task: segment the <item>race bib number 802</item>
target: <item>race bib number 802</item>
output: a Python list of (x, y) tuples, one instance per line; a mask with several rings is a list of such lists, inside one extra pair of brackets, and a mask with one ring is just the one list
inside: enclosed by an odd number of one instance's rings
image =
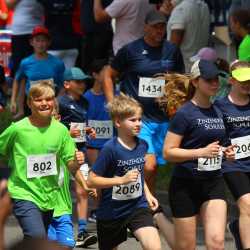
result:
[(43, 155), (29, 155), (27, 158), (27, 178), (37, 178), (46, 176), (57, 175), (56, 155), (54, 154), (45, 154)]

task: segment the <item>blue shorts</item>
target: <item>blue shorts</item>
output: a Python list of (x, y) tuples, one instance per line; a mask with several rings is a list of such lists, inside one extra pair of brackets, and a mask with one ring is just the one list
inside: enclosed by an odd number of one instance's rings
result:
[(57, 241), (60, 244), (64, 246), (72, 248), (75, 246), (74, 233), (73, 225), (72, 220), (72, 216), (67, 214), (57, 217), (55, 217), (53, 218), (48, 230), (48, 236), (49, 240)]
[(157, 162), (160, 165), (164, 165), (166, 164), (166, 160), (164, 160), (162, 153), (163, 149), (164, 141), (168, 128), (168, 122), (162, 122), (160, 123), (147, 121), (143, 121), (142, 123), (142, 127), (139, 136), (140, 138), (145, 140), (146, 141), (148, 145), (148, 149), (147, 153), (149, 154), (153, 154), (156, 156)]

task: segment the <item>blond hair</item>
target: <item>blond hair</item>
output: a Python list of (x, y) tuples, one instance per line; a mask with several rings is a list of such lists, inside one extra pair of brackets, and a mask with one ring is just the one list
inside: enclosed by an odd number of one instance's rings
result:
[(113, 100), (109, 103), (108, 103), (107, 107), (110, 114), (112, 120), (118, 119), (123, 120), (131, 116), (135, 115), (138, 111), (142, 113), (142, 108), (138, 102), (133, 98), (122, 93), (118, 96), (115, 96)]
[(50, 81), (42, 80), (38, 81), (37, 82), (37, 83), (31, 86), (31, 87), (29, 91), (28, 98), (28, 102), (30, 102), (32, 98), (33, 99), (41, 96), (44, 95), (47, 97), (55, 97), (55, 92), (53, 86)]
[(195, 88), (191, 82), (191, 78), (189, 75), (185, 75), (174, 73), (172, 74), (165, 74), (160, 78), (163, 78), (166, 82), (163, 92), (163, 96), (157, 99), (157, 101), (161, 109), (166, 113), (169, 118), (173, 117), (177, 110), (186, 102), (192, 98), (195, 92)]

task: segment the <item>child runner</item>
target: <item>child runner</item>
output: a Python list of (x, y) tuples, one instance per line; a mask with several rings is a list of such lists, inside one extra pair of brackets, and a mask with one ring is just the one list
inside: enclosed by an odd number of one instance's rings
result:
[(51, 40), (48, 30), (42, 26), (38, 26), (33, 29), (30, 42), (33, 48), (34, 52), (31, 56), (23, 59), (16, 74), (14, 83), (13, 84), (13, 88), (11, 100), (11, 110), (13, 113), (17, 113), (17, 106), (16, 101), (20, 88), (20, 101), (18, 109), (18, 115), (22, 115), (25, 110), (25, 113), (29, 113), (28, 109), (24, 110), (25, 102), (25, 92), (27, 96), (29, 90), (32, 85), (36, 83), (40, 80), (48, 80), (52, 82), (55, 86), (57, 92), (62, 88), (63, 82), (63, 74), (65, 69), (64, 64), (61, 60), (47, 53), (48, 48), (50, 44)]
[[(102, 88), (103, 81), (103, 77), (105, 66), (107, 66), (107, 59), (97, 59), (92, 62), (90, 67), (94, 81), (94, 86), (83, 95), (88, 101), (89, 104), (87, 109), (88, 125), (89, 126), (95, 129), (96, 133), (96, 138), (94, 139), (87, 138), (87, 155), (88, 163), (92, 166), (95, 162), (98, 156), (99, 152), (103, 146), (113, 135), (113, 124), (108, 113), (106, 106), (107, 102)], [(91, 222), (96, 222), (96, 218), (95, 209), (90, 212), (88, 220)]]
[(46, 232), (52, 216), (55, 205), (57, 201), (58, 183), (58, 173), (62, 162), (65, 164), (72, 175), (77, 177), (78, 170), (83, 161), (83, 156), (82, 152), (76, 151), (75, 145), (69, 134), (67, 129), (60, 123), (52, 118), (55, 100), (55, 94), (53, 88), (46, 82), (40, 82), (30, 88), (28, 96), (28, 105), (31, 110), (31, 115), (8, 127), (0, 136), (0, 155), (8, 158), (8, 164), (12, 169), (12, 173), (8, 181), (8, 189), (13, 201), (13, 211), (22, 229), (25, 238), (32, 237), (46, 237)]
[(127, 228), (129, 228), (140, 242), (143, 249), (152, 250), (161, 249), (160, 239), (157, 231), (153, 223), (152, 216), (148, 207), (155, 210), (158, 206), (158, 202), (151, 194), (144, 180), (144, 175), (145, 155), (147, 151), (147, 143), (143, 140), (137, 137), (140, 131), (141, 123), (142, 109), (137, 101), (127, 96), (121, 94), (121, 96), (114, 97), (113, 101), (108, 104), (110, 114), (119, 135), (111, 139), (105, 144), (90, 172), (87, 183), (89, 187), (101, 189), (101, 194), (100, 203), (97, 212), (97, 229), (99, 249), (106, 250), (117, 249), (118, 245), (127, 240)]
[[(77, 143), (77, 147), (80, 151), (85, 152), (86, 150), (86, 132), (90, 134), (96, 133), (92, 128), (86, 127), (87, 119), (86, 115), (88, 106), (88, 102), (82, 95), (86, 88), (86, 82), (91, 78), (87, 75), (83, 73), (81, 69), (76, 67), (71, 67), (73, 68), (66, 69), (64, 73), (64, 86), (66, 94), (58, 98), (59, 106), (59, 111), (61, 118), (61, 122), (70, 129), (70, 133)], [(77, 206), (78, 222), (78, 235), (76, 243), (76, 247), (84, 246), (94, 244), (98, 241), (96, 235), (89, 235), (86, 230), (87, 224), (88, 196), (88, 192), (82, 188), (76, 183), (75, 187), (76, 189)], [(80, 168), (83, 172), (85, 176), (88, 174), (88, 166), (85, 162)]]
[(231, 90), (228, 96), (215, 102), (216, 106), (222, 111), (227, 134), (229, 140), (229, 144), (235, 144), (235, 157), (236, 161), (230, 162), (225, 162), (223, 165), (223, 176), (236, 202), (239, 209), (239, 219), (229, 224), (229, 228), (235, 238), (237, 249), (250, 249), (250, 184), (250, 112), (250, 63), (241, 61), (237, 61), (231, 65), (231, 69), (232, 75), (228, 82), (231, 84)]
[[(53, 218), (48, 230), (48, 238), (59, 243), (67, 249), (71, 249), (75, 246), (74, 233), (74, 229), (72, 219), (72, 201), (70, 191), (70, 173), (67, 169), (65, 165), (62, 164), (60, 171), (58, 183), (60, 187), (58, 194), (57, 203), (54, 209)], [(55, 107), (53, 114), (54, 118), (60, 121), (59, 109), (57, 101)], [(96, 243), (96, 239), (92, 237), (87, 237), (89, 238), (85, 238), (84, 247), (86, 247), (93, 244), (93, 239)], [(79, 171), (82, 182), (86, 191), (91, 192), (88, 188), (85, 180), (80, 171)], [(97, 194), (94, 191), (92, 194), (93, 195)]]
[[(164, 150), (164, 155), (167, 160), (174, 163), (174, 170), (169, 189), (169, 194), (170, 204), (174, 219), (175, 237), (175, 249), (182, 250), (192, 250), (196, 248), (196, 229), (198, 216), (199, 214), (203, 223), (205, 231), (205, 242), (207, 249), (224, 249), (224, 242), (226, 219), (226, 207), (223, 178), (221, 173), (222, 151), (222, 142), (225, 136), (225, 130), (223, 121), (218, 112), (210, 102), (210, 97), (215, 95), (219, 86), (218, 77), (219, 72), (215, 64), (209, 61), (199, 60), (193, 64), (191, 71), (191, 83), (185, 85), (190, 91), (187, 97), (191, 95), (192, 99), (183, 105), (176, 113), (171, 122), (169, 130), (165, 139)], [(228, 156), (233, 156), (233, 149), (231, 147), (225, 150)]]

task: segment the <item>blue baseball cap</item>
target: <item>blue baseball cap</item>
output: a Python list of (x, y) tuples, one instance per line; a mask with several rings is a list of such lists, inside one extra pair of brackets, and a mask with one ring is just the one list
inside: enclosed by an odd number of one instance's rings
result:
[(83, 72), (80, 68), (76, 67), (71, 67), (73, 68), (69, 68), (65, 70), (64, 75), (64, 79), (65, 81), (76, 80), (87, 80), (91, 79), (91, 77)]
[(198, 60), (192, 65), (191, 70), (191, 75), (192, 79), (194, 79), (198, 77), (202, 77), (203, 79), (208, 80), (216, 78), (220, 73), (217, 67), (214, 62), (213, 62), (206, 60), (200, 59), (202, 60)]

